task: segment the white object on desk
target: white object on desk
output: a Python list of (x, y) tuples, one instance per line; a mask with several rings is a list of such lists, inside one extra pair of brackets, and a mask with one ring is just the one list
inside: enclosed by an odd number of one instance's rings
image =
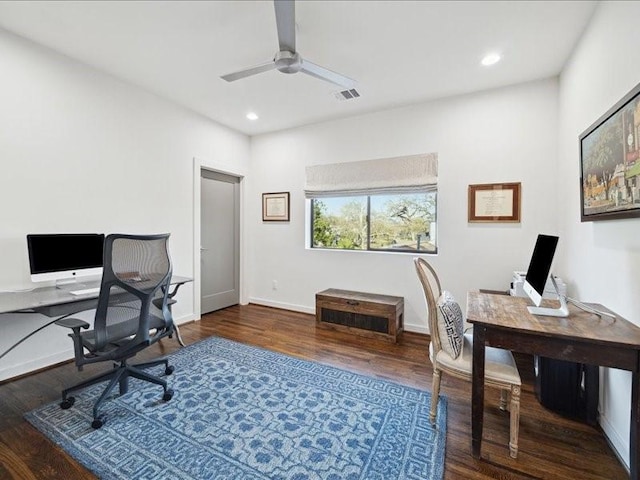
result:
[(78, 296), (79, 295), (83, 295), (99, 293), (100, 289), (100, 287), (94, 287), (96, 288), (91, 288), (76, 290), (69, 291), (70, 294)]
[[(514, 271), (513, 274), (510, 291), (510, 296), (527, 297), (527, 295), (524, 291), (524, 283), (527, 272), (519, 271)], [(551, 281), (547, 280), (544, 291), (543, 298), (548, 299), (558, 299), (558, 296), (554, 287)], [(560, 277), (554, 276), (556, 282), (558, 287), (558, 293), (565, 296), (567, 295), (566, 285)]]

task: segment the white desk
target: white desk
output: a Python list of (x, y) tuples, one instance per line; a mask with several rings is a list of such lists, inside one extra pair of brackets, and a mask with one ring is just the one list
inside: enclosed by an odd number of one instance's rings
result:
[[(52, 286), (48, 286), (28, 291), (16, 292), (0, 292), (0, 314), (7, 313), (39, 313), (54, 319), (26, 335), (5, 351), (0, 354), (0, 359), (30, 337), (44, 328), (54, 323), (62, 316), (67, 315), (97, 307), (98, 292), (84, 295), (72, 295), (69, 291), (76, 288), (63, 289)], [(173, 275), (171, 279), (172, 290), (169, 294), (169, 298), (173, 299), (181, 285), (192, 281), (191, 278)], [(100, 286), (100, 279), (81, 282), (88, 288)], [(178, 327), (176, 326), (176, 335), (180, 344), (184, 346)]]

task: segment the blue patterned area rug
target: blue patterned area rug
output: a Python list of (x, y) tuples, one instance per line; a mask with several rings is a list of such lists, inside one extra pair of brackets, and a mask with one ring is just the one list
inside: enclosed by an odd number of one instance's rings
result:
[(95, 431), (90, 426), (93, 400), (103, 391), (104, 383), (79, 393), (72, 408), (63, 411), (55, 402), (25, 414), (27, 420), (101, 479), (301, 480), (305, 479), (334, 480), (410, 479), (439, 480), (443, 477), (446, 430), (446, 400), (440, 398), (437, 424), (433, 427), (429, 421), (430, 393), (219, 338), (213, 337), (182, 349), (170, 355), (177, 371), (167, 379), (176, 393), (171, 401), (162, 403), (160, 388), (132, 378), (128, 394), (108, 400), (104, 405), (105, 425)]

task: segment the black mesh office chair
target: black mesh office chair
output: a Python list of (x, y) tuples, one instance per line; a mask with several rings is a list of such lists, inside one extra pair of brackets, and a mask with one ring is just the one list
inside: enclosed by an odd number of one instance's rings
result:
[(109, 361), (117, 362), (111, 370), (62, 391), (61, 409), (71, 408), (75, 400), (69, 393), (106, 380), (111, 381), (94, 405), (92, 428), (101, 428), (105, 419), (99, 415), (99, 408), (118, 383), (121, 396), (127, 392), (129, 376), (163, 386), (163, 401), (172, 399), (173, 391), (168, 388), (165, 380), (145, 372), (143, 368), (164, 364), (166, 376), (174, 372), (166, 357), (142, 364), (131, 365), (127, 362), (139, 352), (158, 340), (175, 332), (173, 321), (169, 307), (169, 291), (172, 269), (168, 248), (169, 234), (151, 235), (135, 235), (113, 234), (106, 237), (104, 248), (104, 268), (93, 328), (85, 321), (75, 318), (60, 319), (57, 324), (73, 329), (69, 336), (74, 340), (75, 363), (80, 371), (85, 364)]

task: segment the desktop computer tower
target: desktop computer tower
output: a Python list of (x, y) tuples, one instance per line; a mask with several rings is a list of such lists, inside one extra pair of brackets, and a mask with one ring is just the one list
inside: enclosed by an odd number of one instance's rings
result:
[(540, 403), (550, 410), (565, 416), (586, 422), (591, 425), (597, 424), (599, 392), (599, 367), (538, 356), (534, 356), (535, 392)]
[[(535, 392), (538, 400), (545, 408), (565, 416), (586, 422), (592, 425), (597, 425), (599, 394), (599, 367), (572, 362), (552, 359), (534, 355)], [(524, 286), (526, 272), (514, 271), (509, 292), (511, 296), (525, 297)], [(557, 298), (557, 292), (550, 282), (546, 282), (544, 298)], [(566, 285), (559, 277), (555, 277), (559, 292), (566, 295)]]

